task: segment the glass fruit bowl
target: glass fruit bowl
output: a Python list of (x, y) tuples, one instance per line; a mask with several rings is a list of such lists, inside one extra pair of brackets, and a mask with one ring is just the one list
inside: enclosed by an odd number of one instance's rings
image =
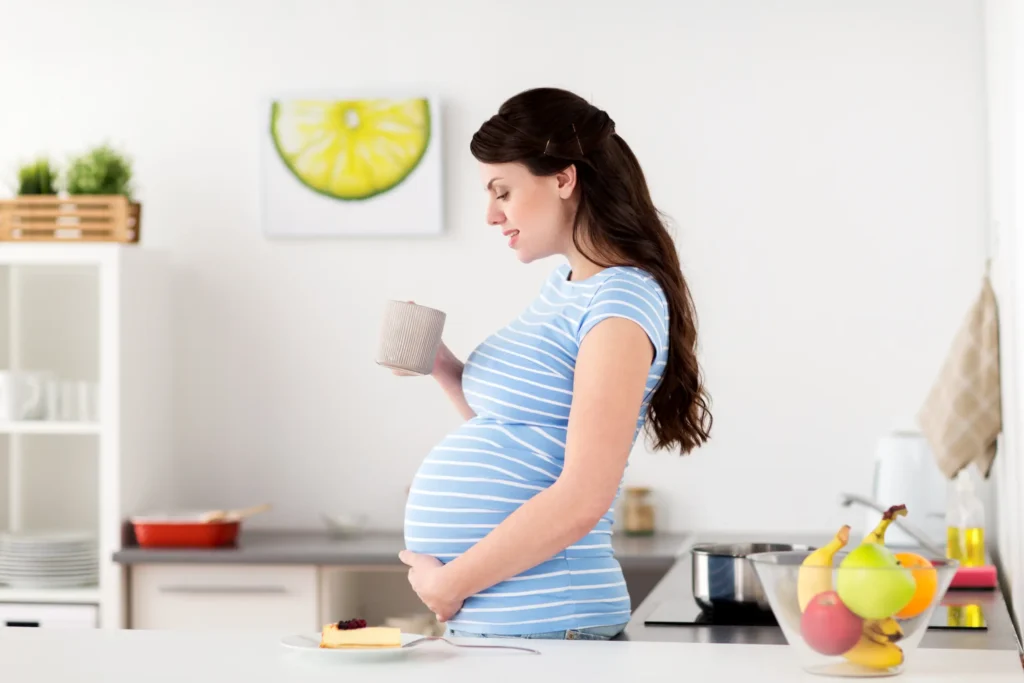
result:
[(836, 552), (828, 564), (815, 563), (811, 550), (757, 553), (748, 556), (759, 578), (771, 609), (802, 668), (810, 673), (839, 677), (869, 677), (890, 676), (901, 673), (926, 632), (931, 615), (946, 593), (958, 566), (957, 560), (931, 558), (890, 548), (877, 552), (859, 549), (855, 552)]

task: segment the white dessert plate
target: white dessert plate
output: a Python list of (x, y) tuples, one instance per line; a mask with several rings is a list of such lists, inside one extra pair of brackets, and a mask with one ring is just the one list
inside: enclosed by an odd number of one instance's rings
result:
[(316, 654), (320, 656), (360, 659), (374, 659), (400, 657), (411, 652), (412, 648), (404, 647), (412, 642), (424, 637), (420, 635), (401, 633), (401, 642), (403, 647), (382, 648), (319, 648), (320, 633), (306, 635), (297, 634), (284, 637), (280, 642), (284, 647)]
[(336, 649), (319, 647), (320, 634), (310, 635), (291, 635), (282, 639), (281, 644), (289, 648), (310, 652), (316, 652), (324, 656), (335, 656), (363, 658), (390, 658), (414, 649), (419, 649), (415, 646), (433, 642), (440, 642), (453, 647), (469, 649), (504, 650), (523, 652), (534, 654), (542, 654), (538, 650), (518, 645), (476, 643), (472, 644), (462, 643), (440, 636), (424, 636), (417, 634), (407, 634), (403, 632), (400, 635), (402, 646), (395, 648)]

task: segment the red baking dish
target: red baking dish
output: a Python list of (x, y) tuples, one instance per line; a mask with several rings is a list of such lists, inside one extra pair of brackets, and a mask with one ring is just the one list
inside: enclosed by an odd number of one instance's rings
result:
[(240, 526), (240, 520), (229, 520), (204, 522), (199, 519), (199, 514), (179, 514), (177, 515), (153, 515), (131, 519), (137, 541), (140, 547), (155, 548), (213, 548), (233, 545), (236, 541)]

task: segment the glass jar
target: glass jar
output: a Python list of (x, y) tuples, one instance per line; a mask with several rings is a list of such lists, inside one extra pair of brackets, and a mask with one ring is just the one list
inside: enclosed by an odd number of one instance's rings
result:
[(646, 487), (628, 487), (625, 492), (624, 513), (624, 531), (627, 536), (649, 536), (654, 534), (654, 507), (647, 499), (652, 491)]

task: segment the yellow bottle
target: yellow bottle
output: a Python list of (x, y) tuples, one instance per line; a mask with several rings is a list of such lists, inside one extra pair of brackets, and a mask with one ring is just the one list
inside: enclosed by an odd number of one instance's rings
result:
[(946, 516), (947, 526), (947, 546), (946, 553), (948, 558), (958, 560), (964, 567), (981, 566), (986, 565), (985, 528), (985, 518), (984, 505), (975, 492), (973, 480), (968, 470), (965, 468), (958, 471), (948, 499)]
[(950, 525), (947, 529), (947, 558), (958, 560), (962, 566), (968, 567), (975, 566), (981, 566), (985, 564), (985, 544), (983, 527), (970, 527), (961, 529)]

